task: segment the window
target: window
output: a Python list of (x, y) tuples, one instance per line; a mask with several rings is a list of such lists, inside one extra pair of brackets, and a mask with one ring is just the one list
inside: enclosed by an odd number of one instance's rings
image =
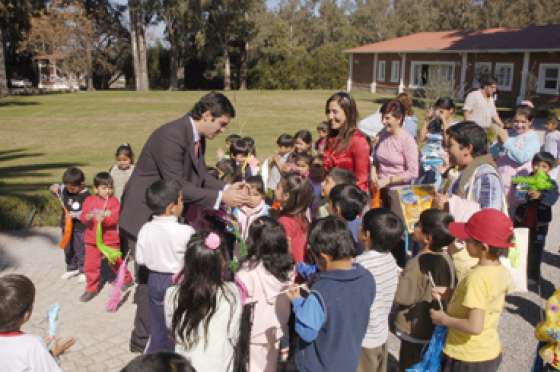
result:
[(475, 64), (473, 82), (473, 88), (480, 88), (480, 80), (482, 76), (489, 75), (491, 74), (492, 63), (490, 62), (477, 62)]
[(560, 90), (560, 64), (540, 64), (539, 69), (538, 82), (537, 93), (550, 94), (559, 94)]
[(424, 62), (412, 61), (411, 66), (411, 75), (412, 77), (410, 87), (413, 88), (419, 88), (430, 84), (435, 85), (443, 84), (453, 86), (454, 84), (454, 71), (455, 64), (452, 62)]
[(380, 61), (378, 62), (377, 71), (377, 81), (385, 81), (386, 63), (385, 61)]
[(399, 82), (400, 78), (400, 61), (392, 61), (391, 64), (391, 82)]
[(497, 89), (504, 91), (511, 91), (512, 89), (513, 74), (514, 64), (512, 63), (495, 63), (495, 74), (497, 81)]

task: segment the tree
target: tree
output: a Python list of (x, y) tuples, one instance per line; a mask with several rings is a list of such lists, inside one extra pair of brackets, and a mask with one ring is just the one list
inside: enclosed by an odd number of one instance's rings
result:
[(150, 13), (146, 11), (146, 5), (140, 0), (129, 0), (130, 32), (132, 56), (134, 69), (135, 85), (137, 91), (145, 91), (149, 90), (149, 84), (147, 60), (147, 49), (145, 31), (146, 17), (149, 21), (151, 17)]

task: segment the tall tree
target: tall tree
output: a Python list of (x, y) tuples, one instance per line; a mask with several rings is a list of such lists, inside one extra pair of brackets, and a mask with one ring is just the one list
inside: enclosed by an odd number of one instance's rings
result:
[(170, 46), (169, 55), (170, 58), (169, 67), (170, 74), (169, 79), (169, 89), (178, 89), (178, 69), (182, 62), (182, 51), (186, 29), (185, 22), (189, 8), (189, 0), (158, 0), (157, 9), (158, 18), (164, 22), (166, 36)]
[(145, 4), (140, 0), (129, 0), (128, 4), (129, 6), (130, 29), (131, 47), (133, 60), (135, 83), (136, 91), (145, 91), (149, 90), (149, 83), (147, 59), (147, 49), (145, 29), (147, 15), (145, 9)]

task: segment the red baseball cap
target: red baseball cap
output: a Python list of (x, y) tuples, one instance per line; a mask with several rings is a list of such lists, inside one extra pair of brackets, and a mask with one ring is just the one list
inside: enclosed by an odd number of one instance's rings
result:
[(510, 240), (514, 231), (512, 222), (510, 218), (499, 210), (493, 209), (484, 209), (473, 214), (466, 223), (450, 223), (448, 228), (452, 236), (464, 241), (470, 239), (476, 240), (486, 244), (492, 247), (503, 248), (509, 248), (514, 245)]

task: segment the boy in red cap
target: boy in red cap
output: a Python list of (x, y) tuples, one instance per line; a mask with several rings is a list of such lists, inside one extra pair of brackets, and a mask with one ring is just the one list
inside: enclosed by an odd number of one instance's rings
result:
[[(504, 306), (506, 294), (512, 290), (512, 279), (508, 269), (501, 265), (499, 257), (506, 254), (513, 242), (513, 224), (507, 215), (495, 209), (484, 209), (474, 214), (466, 223), (449, 223), (449, 232), (458, 239), (465, 241), (469, 255), (479, 259), (478, 264), (460, 281), (451, 298), (446, 313), (440, 310), (430, 310), (433, 324), (447, 326), (449, 330), (443, 352), (441, 368), (442, 372), (485, 371), (497, 371), (501, 360), (501, 346), (498, 331), (500, 316)], [(435, 299), (450, 297), (451, 292), (448, 288), (437, 287), (432, 291)]]

